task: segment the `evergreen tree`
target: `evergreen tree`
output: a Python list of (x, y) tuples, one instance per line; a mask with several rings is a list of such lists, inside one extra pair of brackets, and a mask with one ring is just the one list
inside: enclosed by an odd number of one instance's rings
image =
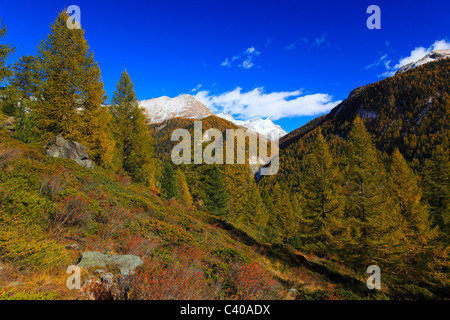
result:
[(295, 239), (293, 243), (294, 247), (298, 248), (306, 243), (310, 239), (308, 229), (308, 222), (303, 209), (304, 199), (300, 193), (294, 193), (291, 198), (291, 204), (293, 209), (294, 215), (297, 219), (296, 223), (297, 225), (297, 233), (294, 235)]
[(299, 221), (299, 216), (296, 215), (293, 208), (291, 204), (289, 195), (286, 191), (282, 189), (278, 183), (276, 183), (272, 190), (273, 211), (271, 213), (271, 218), (270, 222), (272, 227), (276, 228), (279, 232), (284, 243), (298, 231)]
[(337, 164), (334, 161), (325, 138), (319, 133), (310, 151), (305, 157), (303, 161), (303, 172), (302, 176), (303, 180), (304, 208), (306, 222), (308, 230), (305, 236), (310, 239), (308, 242), (312, 243), (323, 250), (329, 250), (331, 241), (338, 228), (339, 221), (342, 217), (343, 209), (343, 200), (340, 189), (341, 183), (341, 179)]
[(106, 99), (99, 68), (84, 37), (84, 29), (68, 29), (66, 23), (69, 15), (63, 10), (51, 26), (51, 31), (46, 40), (40, 44), (38, 56), (39, 84), (36, 96), (39, 100), (35, 108), (38, 126), (45, 132), (53, 134), (63, 134), (65, 137), (85, 144), (92, 158), (99, 164), (107, 167), (112, 165), (112, 160), (115, 149), (114, 142), (110, 128), (110, 120), (107, 109), (102, 106)]
[(155, 185), (155, 169), (156, 165), (153, 156), (153, 144), (151, 135), (145, 121), (145, 116), (142, 110), (139, 106), (131, 80), (125, 69), (118, 83), (112, 99), (112, 104), (110, 108), (112, 114), (116, 141), (119, 152), (120, 161), (124, 170), (130, 173), (134, 181), (143, 183), (147, 185)]
[[(12, 74), (11, 68), (6, 64), (8, 57), (14, 52), (15, 48), (13, 48), (9, 45), (3, 44), (0, 43), (0, 99), (2, 100), (2, 104), (0, 106), (0, 116), (3, 110), (4, 112), (5, 105), (10, 105), (11, 103), (10, 97), (12, 93), (10, 91), (10, 87), (7, 86), (7, 82)], [(0, 39), (6, 36), (7, 31), (6, 26), (0, 28)], [(1, 19), (0, 24), (1, 26)]]
[(425, 159), (422, 171), (424, 192), (424, 197), (430, 206), (431, 220), (434, 226), (438, 226), (441, 231), (441, 236), (448, 244), (450, 241), (450, 162), (450, 157), (447, 149), (442, 145), (438, 145), (432, 153), (431, 159)]
[(165, 161), (165, 163), (162, 174), (161, 180), (161, 184), (162, 192), (164, 197), (169, 200), (173, 198), (177, 198), (179, 193), (178, 192), (177, 177), (176, 177), (174, 169), (172, 165), (169, 161)]
[(187, 208), (191, 208), (193, 205), (193, 200), (188, 187), (184, 173), (179, 169), (176, 172), (177, 184), (179, 196), (179, 200), (181, 204)]
[(268, 213), (265, 206), (257, 186), (253, 185), (250, 189), (245, 207), (246, 216), (245, 219), (246, 224), (251, 226), (256, 227), (262, 231), (267, 225), (268, 221)]
[(341, 257), (354, 266), (365, 267), (372, 264), (377, 264), (384, 268), (388, 266), (389, 251), (400, 241), (398, 235), (394, 234), (398, 226), (399, 217), (393, 208), (389, 207), (386, 199), (388, 195), (386, 191), (386, 173), (384, 167), (379, 159), (371, 137), (366, 128), (362, 119), (357, 117), (354, 121), (349, 135), (347, 149), (347, 166), (346, 176), (347, 184), (345, 192), (347, 197), (345, 231), (343, 239), (339, 241)]
[(13, 76), (9, 82), (19, 90), (21, 99), (29, 99), (33, 98), (36, 94), (38, 85), (38, 74), (36, 57), (32, 56), (23, 56), (12, 66)]
[(208, 167), (205, 183), (205, 193), (206, 195), (205, 204), (210, 213), (218, 216), (222, 216), (227, 213), (228, 205), (228, 194), (224, 178), (222, 173), (216, 164), (213, 164)]
[(391, 204), (400, 214), (402, 218), (401, 222), (398, 227), (402, 232), (398, 235), (402, 238), (395, 250), (397, 254), (395, 266), (397, 270), (406, 276), (416, 280), (424, 273), (424, 269), (427, 261), (430, 261), (431, 246), (430, 245), (437, 234), (431, 229), (428, 210), (421, 202), (422, 193), (419, 187), (417, 178), (398, 149), (395, 149), (391, 157), (389, 174), (390, 178), (390, 186), (389, 194), (393, 200)]
[(249, 166), (236, 164), (231, 164), (224, 166), (225, 183), (227, 187), (227, 193), (229, 196), (229, 206), (227, 212), (227, 219), (240, 224), (250, 224), (247, 208), (247, 204), (249, 200), (250, 191), (252, 187), (253, 177), (249, 174), (248, 167)]
[(15, 107), (16, 105), (15, 116), (16, 116), (15, 131), (14, 136), (19, 139), (25, 142), (31, 142), (37, 139), (39, 133), (37, 127), (34, 125), (35, 119), (34, 115), (32, 111), (36, 103), (36, 96), (38, 81), (36, 58), (33, 56), (23, 56), (12, 66), (13, 76), (10, 81), (11, 85), (15, 88), (17, 93)]

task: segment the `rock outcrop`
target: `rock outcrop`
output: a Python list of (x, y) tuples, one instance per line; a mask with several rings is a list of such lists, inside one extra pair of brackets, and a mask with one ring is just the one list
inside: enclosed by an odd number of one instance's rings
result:
[(47, 156), (66, 158), (70, 159), (81, 165), (90, 169), (94, 169), (94, 163), (90, 160), (85, 146), (77, 142), (64, 139), (62, 135), (58, 135), (52, 140), (48, 142), (46, 152)]
[(109, 255), (98, 252), (90, 251), (82, 253), (80, 261), (78, 264), (79, 267), (85, 268), (100, 267), (111, 266), (119, 268), (122, 275), (126, 275), (133, 274), (137, 266), (141, 265), (143, 263), (140, 257), (133, 255)]
[(15, 117), (9, 117), (0, 122), (0, 128), (6, 128), (8, 130), (14, 130), (16, 119), (15, 121)]

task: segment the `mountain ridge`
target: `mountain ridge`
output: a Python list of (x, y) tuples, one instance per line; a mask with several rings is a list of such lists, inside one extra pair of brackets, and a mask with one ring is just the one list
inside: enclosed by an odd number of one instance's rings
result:
[(445, 49), (441, 50), (434, 50), (429, 53), (420, 59), (414, 62), (408, 64), (400, 68), (396, 73), (397, 74), (405, 73), (406, 72), (412, 69), (417, 67), (431, 62), (438, 61), (443, 59), (450, 58), (450, 49)]
[(250, 131), (258, 133), (266, 138), (274, 137), (281, 137), (287, 134), (285, 130), (280, 126), (275, 124), (269, 117), (265, 119), (257, 117), (246, 120), (235, 120), (231, 114), (227, 113), (223, 113), (215, 114), (193, 96), (187, 94), (183, 94), (173, 98), (165, 96), (147, 100), (143, 100), (139, 102), (139, 106), (143, 109), (149, 123), (152, 124), (161, 123), (179, 117), (189, 119), (203, 119), (213, 115), (229, 121), (238, 126)]

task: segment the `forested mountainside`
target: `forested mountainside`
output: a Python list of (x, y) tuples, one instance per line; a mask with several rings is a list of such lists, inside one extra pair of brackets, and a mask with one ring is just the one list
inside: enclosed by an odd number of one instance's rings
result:
[[(299, 248), (310, 247), (327, 255), (333, 252), (348, 264), (377, 263), (393, 274), (409, 277), (416, 272), (423, 272), (429, 276), (434, 273), (437, 278), (448, 281), (446, 256), (448, 252), (450, 207), (449, 126), (450, 115), (449, 76), (450, 60), (446, 59), (421, 66), (409, 71), (357, 89), (351, 92), (348, 98), (326, 115), (291, 133), (281, 145), (279, 173), (272, 177), (264, 177), (260, 182), (263, 198), (269, 197), (273, 190), (282, 189), (289, 193), (292, 203), (301, 203), (299, 231), (292, 233), (292, 239)], [(407, 242), (422, 239), (415, 244), (408, 244), (409, 249), (400, 249), (399, 238)], [(431, 249), (439, 260), (437, 269), (429, 269), (433, 263), (431, 254)], [(349, 261), (352, 254), (356, 260)]]

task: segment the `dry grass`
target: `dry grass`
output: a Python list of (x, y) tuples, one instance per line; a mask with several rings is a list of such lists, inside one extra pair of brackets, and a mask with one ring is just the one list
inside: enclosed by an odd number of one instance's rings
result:
[(15, 161), (24, 154), (24, 152), (18, 148), (9, 146), (4, 144), (0, 144), (0, 169), (6, 167)]

